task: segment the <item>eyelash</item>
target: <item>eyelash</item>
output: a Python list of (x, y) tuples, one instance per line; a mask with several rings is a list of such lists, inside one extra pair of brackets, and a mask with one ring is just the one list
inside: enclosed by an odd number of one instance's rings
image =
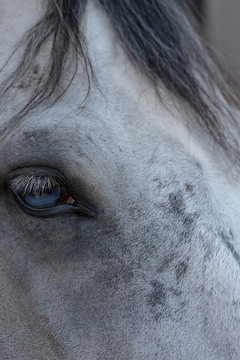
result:
[(51, 178), (46, 176), (23, 175), (19, 175), (19, 176), (9, 181), (9, 186), (12, 191), (16, 193), (20, 193), (22, 196), (28, 193), (30, 194), (38, 192), (40, 194), (41, 194), (48, 189), (49, 191), (53, 188), (55, 183), (57, 182), (55, 178)]

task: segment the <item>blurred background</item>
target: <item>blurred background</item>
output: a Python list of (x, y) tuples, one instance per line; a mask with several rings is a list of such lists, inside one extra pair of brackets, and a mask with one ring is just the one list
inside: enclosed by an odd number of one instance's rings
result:
[(191, 6), (195, 14), (200, 26), (200, 30), (206, 39), (209, 47), (215, 51), (217, 58), (222, 59), (225, 63), (230, 74), (233, 80), (240, 90), (240, 0), (181, 0), (183, 1), (187, 1)]

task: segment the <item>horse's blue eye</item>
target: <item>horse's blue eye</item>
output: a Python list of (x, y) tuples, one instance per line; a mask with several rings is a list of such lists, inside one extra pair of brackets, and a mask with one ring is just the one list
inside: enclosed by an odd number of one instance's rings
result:
[(58, 205), (62, 205), (66, 204), (70, 205), (74, 205), (75, 201), (64, 187), (59, 182), (52, 178), (45, 176), (36, 176), (32, 175), (28, 176), (24, 175), (17, 177), (10, 182), (10, 187), (22, 204), (27, 207), (32, 209), (41, 210), (52, 208)]
[(44, 191), (40, 192), (26, 193), (23, 197), (22, 195), (22, 200), (28, 205), (33, 208), (40, 209), (42, 209), (52, 207), (58, 204), (61, 198), (62, 192), (60, 184), (56, 184), (53, 188), (49, 189), (44, 189)]

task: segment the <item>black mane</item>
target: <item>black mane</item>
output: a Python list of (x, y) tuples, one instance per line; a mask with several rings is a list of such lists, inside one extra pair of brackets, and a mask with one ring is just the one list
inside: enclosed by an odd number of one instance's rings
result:
[[(161, 98), (161, 83), (176, 96), (187, 103), (195, 110), (198, 122), (215, 141), (229, 152), (233, 153), (239, 157), (238, 145), (227, 137), (220, 114), (226, 113), (226, 109), (222, 107), (215, 92), (217, 88), (225, 101), (238, 108), (239, 102), (233, 90), (224, 79), (223, 71), (219, 71), (204, 47), (201, 37), (197, 34), (191, 14), (186, 1), (168, 0), (96, 0), (99, 6), (105, 13), (110, 20), (114, 31), (130, 59), (135, 65), (152, 83), (157, 93)], [(25, 43), (25, 49), (18, 67), (1, 85), (0, 92), (2, 99), (13, 87), (20, 86), (25, 76), (33, 73), (39, 53), (48, 41), (51, 41), (51, 50), (48, 61), (38, 76), (34, 88), (27, 102), (13, 119), (17, 121), (35, 107), (40, 104), (51, 100), (56, 101), (63, 93), (71, 82), (77, 70), (78, 62), (81, 61), (84, 65), (90, 84), (94, 77), (94, 73), (89, 59), (84, 36), (79, 29), (86, 5), (87, 0), (52, 0), (48, 2), (45, 15), (27, 34), (19, 46), (19, 50)], [(72, 72), (67, 86), (62, 87), (62, 80), (64, 76), (64, 67), (67, 61), (71, 61)], [(229, 112), (228, 118), (237, 129), (238, 125)]]

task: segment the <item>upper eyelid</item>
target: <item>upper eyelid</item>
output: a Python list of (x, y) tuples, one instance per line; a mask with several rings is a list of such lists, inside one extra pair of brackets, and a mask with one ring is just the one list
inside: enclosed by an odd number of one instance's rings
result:
[(72, 188), (71, 181), (70, 183), (64, 174), (57, 169), (43, 166), (38, 166), (34, 167), (23, 167), (13, 170), (7, 175), (5, 177), (2, 182), (1, 186), (7, 190), (15, 190), (18, 183), (22, 188), (22, 185), (26, 183), (32, 178), (34, 179), (47, 178), (51, 180), (51, 182), (56, 181), (61, 185), (63, 185), (67, 190)]

